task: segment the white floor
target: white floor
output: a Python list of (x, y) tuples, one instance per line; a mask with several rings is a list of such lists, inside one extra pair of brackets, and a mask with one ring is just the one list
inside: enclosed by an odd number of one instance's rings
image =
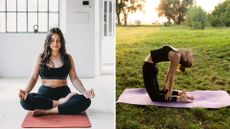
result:
[[(96, 94), (96, 96), (92, 101), (90, 108), (86, 111), (90, 120), (92, 127), (89, 129), (114, 129), (115, 127), (115, 76), (113, 75), (103, 75), (95, 78), (85, 79), (81, 79), (84, 85), (87, 89), (93, 88)], [(0, 78), (0, 128), (3, 129), (22, 129), (21, 124), (24, 119), (26, 112), (20, 105), (18, 95), (18, 90), (24, 87), (28, 80), (19, 78), (15, 79), (5, 78)], [(37, 90), (41, 83), (38, 81), (36, 85), (33, 90), (33, 92), (37, 92)], [(76, 91), (73, 87), (70, 82), (68, 83), (72, 91)]]

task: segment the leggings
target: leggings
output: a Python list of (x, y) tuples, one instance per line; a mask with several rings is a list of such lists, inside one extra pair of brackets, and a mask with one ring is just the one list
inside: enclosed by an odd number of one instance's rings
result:
[[(151, 63), (147, 62), (145, 62), (143, 66), (143, 74), (144, 84), (148, 94), (152, 101), (157, 101), (166, 102), (170, 101), (170, 100), (165, 100), (165, 96), (167, 92), (167, 90), (159, 90), (159, 85), (157, 79), (158, 69), (156, 65), (156, 64)], [(171, 101), (176, 102), (177, 101), (178, 91), (173, 91), (172, 94)]]
[[(38, 93), (31, 93), (27, 96), (26, 100), (22, 100), (20, 101), (21, 105), (25, 110), (44, 109), (51, 109), (53, 104), (52, 101), (53, 100), (57, 100), (66, 96), (71, 92), (69, 87), (68, 86), (64, 86), (56, 88), (52, 88), (45, 86), (41, 86), (38, 91)], [(60, 114), (78, 114), (84, 111), (90, 106), (91, 102), (91, 100), (86, 98), (82, 95), (77, 95), (79, 94), (72, 96), (68, 101), (58, 106), (58, 110)]]

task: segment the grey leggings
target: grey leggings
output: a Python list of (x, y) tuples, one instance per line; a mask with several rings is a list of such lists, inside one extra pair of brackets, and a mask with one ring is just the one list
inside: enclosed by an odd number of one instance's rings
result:
[[(21, 105), (25, 110), (44, 109), (51, 109), (52, 107), (52, 100), (57, 100), (66, 96), (71, 92), (69, 87), (68, 86), (64, 86), (56, 88), (52, 88), (45, 86), (41, 86), (38, 91), (38, 93), (30, 93), (26, 99), (27, 100), (22, 100), (20, 101)], [(78, 114), (85, 110), (90, 106), (91, 102), (91, 100), (86, 98), (82, 95), (74, 95), (65, 103), (58, 106), (58, 110), (60, 114)]]

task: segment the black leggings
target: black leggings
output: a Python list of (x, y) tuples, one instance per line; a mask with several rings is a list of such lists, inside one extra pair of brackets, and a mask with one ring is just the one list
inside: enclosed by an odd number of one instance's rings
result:
[[(51, 109), (52, 107), (52, 100), (57, 100), (66, 96), (71, 92), (69, 87), (68, 86), (64, 86), (56, 88), (52, 88), (45, 86), (41, 86), (38, 91), (38, 93), (30, 93), (26, 99), (27, 100), (22, 100), (20, 101), (21, 105), (25, 110), (44, 109)], [(79, 94), (72, 96), (68, 101), (58, 106), (58, 110), (60, 114), (78, 114), (84, 111), (90, 106), (91, 102), (91, 100), (90, 99), (86, 99), (83, 95), (77, 95)]]
[[(170, 101), (170, 100), (165, 100), (165, 96), (167, 92), (167, 90), (163, 91), (164, 90), (159, 90), (159, 85), (157, 80), (158, 68), (157, 68), (156, 64), (151, 63), (147, 62), (145, 62), (143, 66), (143, 72), (144, 84), (146, 88), (147, 92), (150, 97), (152, 101), (164, 101), (162, 102)], [(173, 91), (172, 94), (171, 101), (176, 102), (177, 101), (178, 91)]]

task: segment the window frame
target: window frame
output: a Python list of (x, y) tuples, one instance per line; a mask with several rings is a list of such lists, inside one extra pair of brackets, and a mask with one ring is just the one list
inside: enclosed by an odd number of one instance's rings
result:
[[(0, 32), (0, 33), (47, 33), (52, 26), (50, 26), (50, 15), (55, 14), (57, 15), (57, 26), (55, 27), (60, 27), (60, 0), (55, 0), (59, 3), (57, 3), (58, 7), (57, 6), (57, 11), (51, 11), (50, 8), (50, 0), (46, 0), (47, 2), (47, 10), (45, 11), (40, 11), (39, 8), (39, 0), (36, 0), (37, 10), (35, 11), (31, 11), (27, 10), (29, 9), (28, 2), (30, 0), (25, 0), (26, 4), (26, 8), (25, 11), (19, 11), (18, 8), (18, 2), (23, 2), (19, 0), (15, 0), (16, 8), (16, 10), (15, 11), (11, 11), (7, 9), (8, 0), (5, 0), (5, 7), (4, 5), (5, 10), (0, 10), (0, 14), (3, 14), (5, 18), (5, 24), (4, 22), (5, 27), (3, 27), (4, 29), (5, 30)], [(45, 31), (40, 31), (39, 28), (39, 14), (46, 14), (47, 16), (47, 24), (46, 26), (47, 30)], [(19, 24), (18, 19), (18, 14), (25, 14), (26, 16), (26, 31), (19, 31), (18, 28)], [(36, 24), (38, 28), (37, 32), (35, 32), (34, 28), (32, 28), (32, 32), (30, 29), (29, 31), (29, 21), (30, 21), (28, 17), (29, 17), (29, 14), (36, 14), (37, 16)], [(9, 31), (8, 26), (9, 25), (8, 18), (7, 19), (8, 14), (15, 14), (16, 16), (16, 21), (13, 23), (17, 25), (16, 26), (14, 31)], [(32, 26), (34, 27), (36, 25)]]
[(113, 37), (114, 35), (114, 16), (115, 8), (115, 4), (113, 0), (103, 0), (102, 3), (102, 33), (103, 37)]

